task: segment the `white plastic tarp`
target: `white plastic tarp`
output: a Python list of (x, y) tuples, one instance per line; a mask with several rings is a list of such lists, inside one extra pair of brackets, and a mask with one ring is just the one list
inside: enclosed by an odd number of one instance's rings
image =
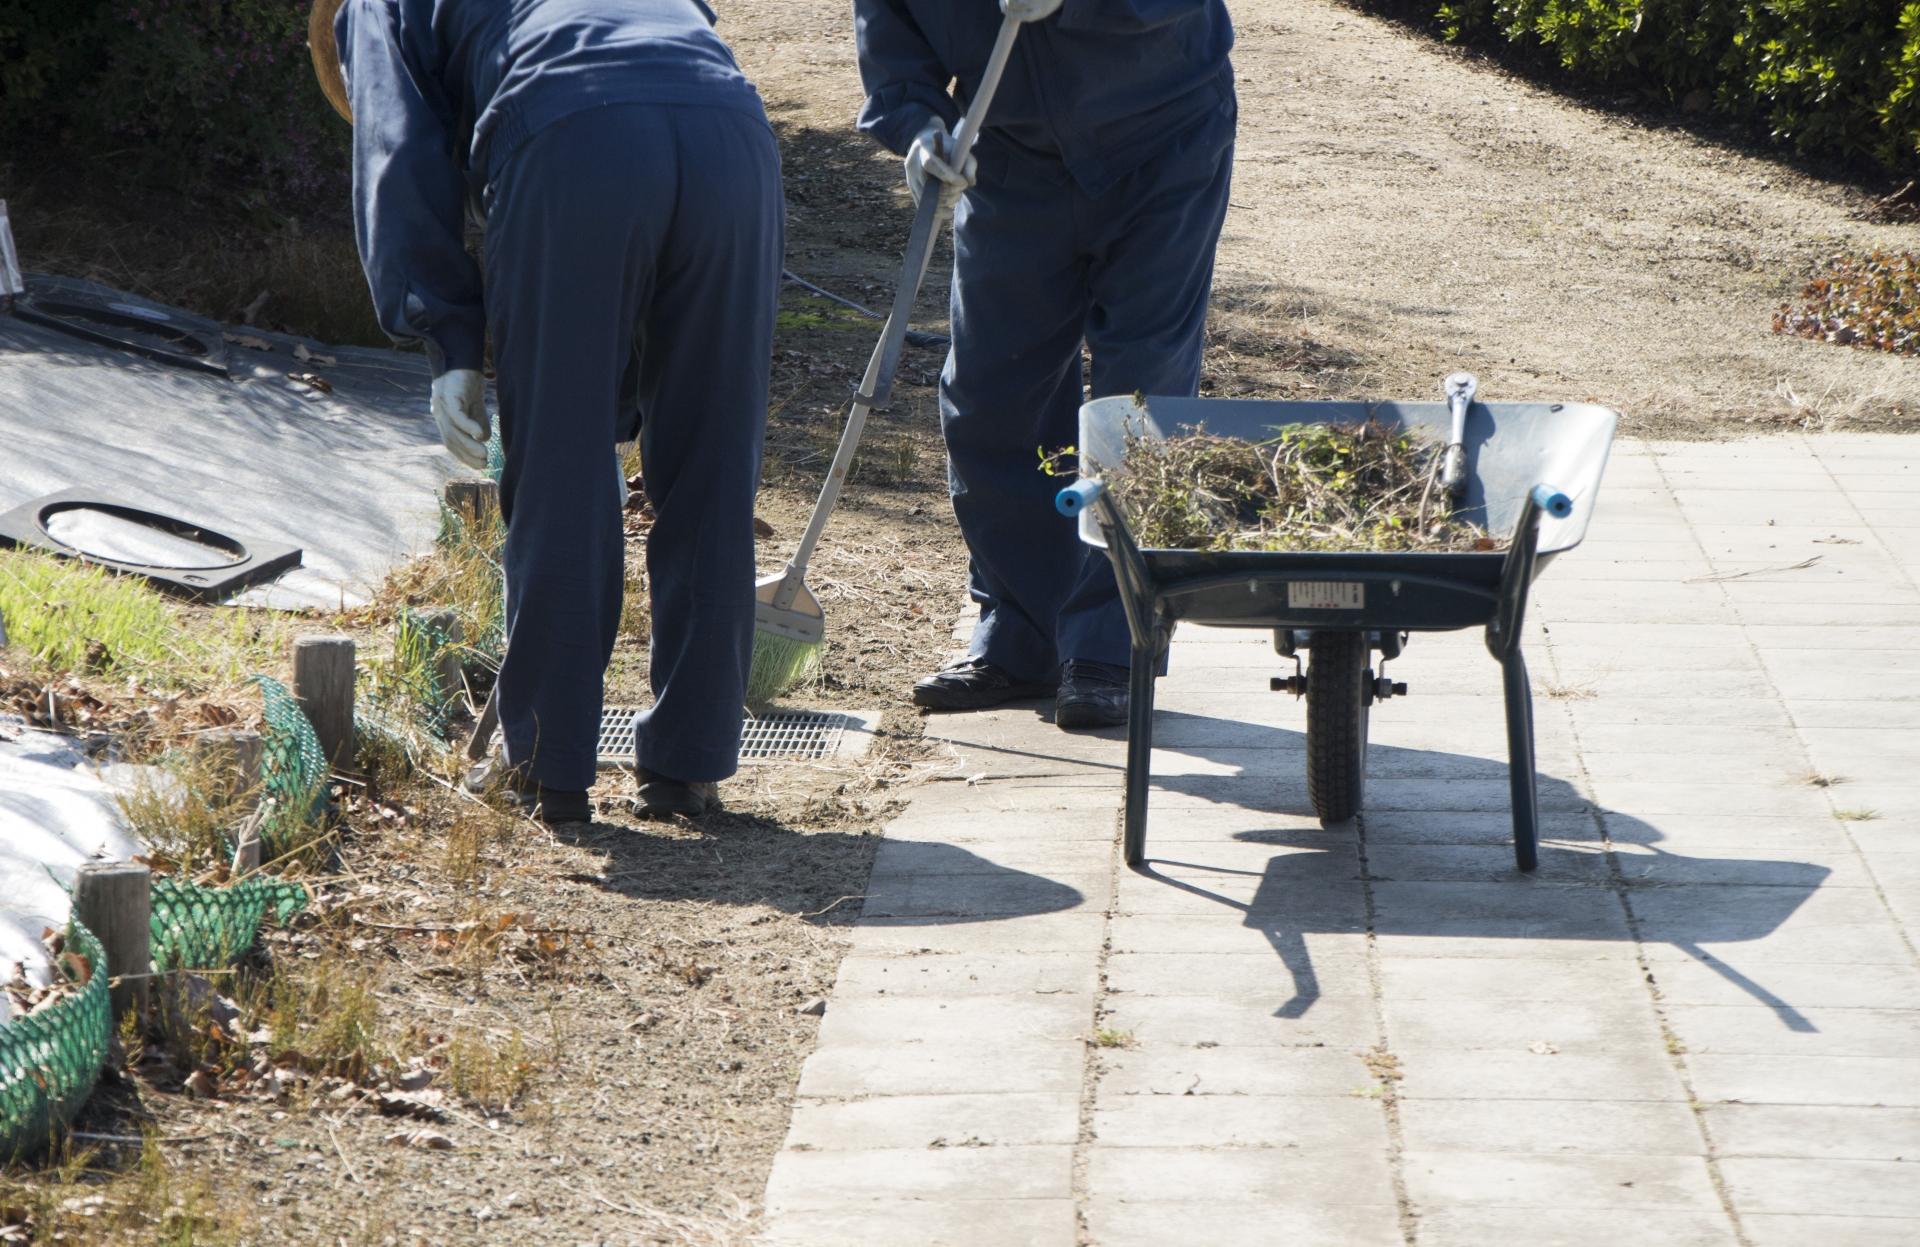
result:
[[(42, 986), (50, 981), (50, 969), (41, 937), (46, 927), (63, 928), (69, 918), (71, 888), (78, 868), (89, 861), (125, 861), (144, 850), (127, 826), (114, 785), (63, 737), (22, 729), (19, 719), (0, 715), (0, 977), (10, 977), (19, 963), (29, 981)], [(5, 994), (0, 992), (0, 1025), (5, 1023), (9, 1009)]]

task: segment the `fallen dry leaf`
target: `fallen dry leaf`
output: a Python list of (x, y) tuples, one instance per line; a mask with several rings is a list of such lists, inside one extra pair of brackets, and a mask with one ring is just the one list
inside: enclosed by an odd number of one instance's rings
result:
[(286, 375), (288, 379), (308, 386), (324, 394), (330, 394), (334, 391), (332, 384), (324, 378), (316, 374), (308, 372), (288, 372)]
[(227, 343), (257, 351), (270, 352), (274, 349), (271, 343), (266, 340), (255, 335), (226, 333), (222, 336)]
[(325, 355), (310, 351), (304, 344), (296, 344), (293, 350), (294, 357), (299, 361), (324, 366), (337, 365), (337, 357)]

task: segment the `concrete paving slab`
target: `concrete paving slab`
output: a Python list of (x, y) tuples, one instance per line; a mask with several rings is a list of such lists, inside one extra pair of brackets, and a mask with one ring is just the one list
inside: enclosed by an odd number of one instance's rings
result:
[(824, 1049), (843, 1044), (862, 1045), (930, 1042), (944, 1045), (965, 1042), (988, 1044), (1075, 1039), (1089, 1033), (1092, 1015), (1091, 995), (1031, 995), (1014, 996), (961, 996), (857, 997), (831, 1002), (819, 1030), (819, 1043)]
[(1524, 1244), (1528, 1247), (1645, 1247), (1735, 1247), (1740, 1241), (1729, 1219), (1721, 1212), (1683, 1212), (1610, 1209), (1598, 1217), (1589, 1209), (1453, 1207), (1429, 1211), (1419, 1219), (1418, 1240), (1420, 1247), (1493, 1247), (1497, 1244)]
[(1913, 1228), (1912, 1219), (1920, 1219), (1920, 1165), (1899, 1161), (1810, 1159), (1805, 1157), (1777, 1158), (1732, 1158), (1722, 1161), (1719, 1167), (1738, 1208), (1756, 1213), (1793, 1213), (1909, 1219), (1909, 1231)]
[(1713, 1138), (1716, 1153), (1723, 1157), (1793, 1157), (1856, 1160), (1920, 1161), (1920, 1109), (1876, 1106), (1730, 1104), (1705, 1107), (1702, 1112)]
[(1795, 1010), (1750, 1006), (1671, 1006), (1664, 1011), (1670, 1025), (1689, 1054), (1739, 1054), (1829, 1056), (1905, 1057), (1913, 1053), (1920, 1034), (1920, 1010), (1810, 1008)]
[(1605, 1214), (1626, 1210), (1670, 1209), (1712, 1214), (1721, 1207), (1704, 1157), (1663, 1155), (1542, 1155), (1489, 1152), (1409, 1152), (1405, 1156), (1405, 1178), (1409, 1196), (1422, 1215), (1448, 1207), (1490, 1206), (1514, 1208), (1539, 1208)]
[[(1213, 996), (1267, 998), (1277, 991), (1290, 991), (1294, 981), (1292, 968), (1270, 948), (1264, 952), (1216, 953), (1111, 953), (1105, 965), (1106, 990), (1115, 995), (1169, 996), (1199, 992)], [(1368, 959), (1361, 955), (1319, 955), (1309, 959), (1316, 995), (1372, 998), (1373, 986)]]
[(1476, 1050), (1528, 1051), (1541, 1044), (1565, 1053), (1600, 1054), (1664, 1046), (1651, 1001), (1626, 999), (1574, 1002), (1504, 1001), (1496, 1011), (1471, 1000), (1388, 1000), (1383, 1005), (1390, 1048), (1446, 1048)]
[(1651, 967), (1652, 980), (1664, 1003), (1672, 1005), (1751, 1005), (1757, 1003), (1752, 986), (1755, 982), (1787, 1006), (1802, 1009), (1811, 1007), (1920, 1009), (1920, 970), (1909, 964), (1804, 964), (1743, 957), (1734, 962), (1706, 964), (1695, 961), (1659, 962)]
[(1268, 1047), (1288, 1048), (1329, 1046), (1366, 1048), (1378, 1041), (1379, 1033), (1371, 1000), (1346, 997), (1321, 997), (1297, 1016), (1275, 1016), (1288, 1001), (1277, 992), (1269, 999), (1197, 995), (1146, 997), (1110, 996), (1100, 1025), (1129, 1035), (1141, 1045)]
[(1042, 994), (1091, 996), (1098, 988), (1098, 959), (1090, 949), (1069, 952), (986, 954), (954, 954), (893, 957), (854, 955), (842, 960), (835, 986), (836, 996), (945, 996)]
[(969, 1038), (943, 1042), (903, 1043), (895, 1040), (874, 1044), (837, 1043), (818, 1047), (803, 1066), (796, 1093), (802, 1097), (839, 1098), (870, 1096), (1050, 1093), (1079, 1093), (1084, 1063), (1082, 1045), (1002, 1039), (987, 1047)]
[(989, 1202), (1069, 1199), (1073, 1149), (1067, 1146), (1028, 1147), (875, 1149), (858, 1151), (783, 1150), (777, 1154), (766, 1192), (767, 1211), (774, 1216), (796, 1209), (834, 1209), (887, 1200), (983, 1200)]
[(1090, 907), (1069, 911), (968, 921), (951, 919), (878, 918), (863, 921), (852, 933), (850, 952), (876, 955), (959, 952), (1019, 952), (1078, 951), (1099, 945), (1104, 916)]
[(1824, 1247), (1911, 1247), (1916, 1227), (1909, 1217), (1815, 1216), (1747, 1213), (1743, 1216), (1742, 1224), (1749, 1247), (1809, 1247), (1812, 1243)]
[(1073, 1144), (1079, 1132), (1079, 1094), (1075, 1093), (996, 1093), (890, 1096), (841, 1101), (802, 1099), (796, 1103), (785, 1146), (805, 1150), (937, 1149)]
[(1335, 1152), (1288, 1149), (1120, 1148), (1095, 1145), (1088, 1149), (1089, 1169), (1088, 1184), (1096, 1199), (1136, 1201), (1254, 1201), (1277, 1212), (1345, 1207), (1396, 1207), (1388, 1160), (1384, 1151)]
[(1037, 1247), (1070, 1247), (1077, 1239), (1077, 1214), (1073, 1199), (1001, 1200), (896, 1200), (789, 1211), (771, 1218), (763, 1241), (770, 1247), (873, 1247), (877, 1244), (914, 1244), (926, 1247), (1004, 1247), (1015, 1243)]
[(1645, 977), (1637, 963), (1623, 959), (1575, 961), (1521, 957), (1501, 958), (1432, 957), (1412, 958), (1381, 956), (1378, 961), (1382, 995), (1391, 1000), (1485, 1001), (1528, 1000), (1571, 1003), (1608, 999), (1644, 1002), (1646, 995)]
[(1620, 1053), (1565, 1052), (1543, 1044), (1538, 1052), (1531, 1048), (1503, 1051), (1395, 1046), (1402, 1077), (1396, 1087), (1403, 1102), (1418, 1099), (1477, 1101), (1531, 1100), (1688, 1101), (1674, 1058), (1666, 1052), (1639, 1048)]
[(1056, 878), (1012, 871), (1000, 871), (986, 874), (892, 875), (871, 884), (864, 900), (863, 918), (982, 918), (1035, 915), (1067, 911), (1091, 905), (1104, 908), (1106, 875), (1086, 874)]
[(1272, 1047), (1218, 1046), (1208, 1047), (1156, 1047), (1100, 1051), (1098, 1094), (1102, 1097), (1141, 1095), (1203, 1098), (1248, 1096), (1353, 1098), (1378, 1084), (1361, 1048), (1302, 1048), (1278, 1050)]
[(1404, 1243), (1395, 1206), (1339, 1206), (1305, 1209), (1276, 1209), (1269, 1203), (1245, 1200), (1141, 1201), (1099, 1197), (1090, 1202), (1087, 1216), (1089, 1241), (1097, 1247), (1164, 1247), (1176, 1243), (1183, 1247), (1246, 1247), (1250, 1239), (1296, 1247), (1400, 1247)]
[(1523, 1152), (1545, 1154), (1577, 1153), (1693, 1156), (1706, 1154), (1705, 1143), (1691, 1109), (1682, 1102), (1554, 1099), (1540, 1100), (1480, 1100), (1406, 1099), (1399, 1107), (1404, 1146), (1411, 1151)]
[(1740, 1054), (1708, 1053), (1689, 1053), (1686, 1061), (1696, 1093), (1703, 1102), (1773, 1103), (1791, 1105), (1820, 1104), (1920, 1108), (1920, 1057), (1884, 1057)]
[(1388, 1146), (1387, 1120), (1380, 1104), (1366, 1098), (1243, 1096), (1099, 1096), (1094, 1103), (1093, 1138), (1100, 1147), (1289, 1148), (1320, 1150), (1385, 1150)]
[(1367, 941), (1364, 915), (1357, 915), (1349, 921), (1318, 921), (1309, 928), (1278, 915), (1255, 922), (1233, 912), (1225, 912), (1230, 921), (1195, 921), (1189, 916), (1147, 915), (1116, 915), (1111, 921), (1111, 950), (1116, 953), (1263, 953), (1277, 957), (1285, 950), (1288, 959), (1316, 962), (1322, 956), (1363, 951)]

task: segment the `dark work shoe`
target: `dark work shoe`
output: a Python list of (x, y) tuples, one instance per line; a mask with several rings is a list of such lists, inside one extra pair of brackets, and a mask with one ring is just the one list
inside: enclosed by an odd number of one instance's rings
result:
[(1056, 725), (1063, 729), (1075, 730), (1122, 725), (1128, 720), (1130, 674), (1128, 668), (1089, 661), (1069, 661), (1064, 667), (1056, 699)]
[(954, 711), (980, 709), (1019, 700), (1043, 697), (1053, 690), (1047, 683), (1017, 679), (1001, 668), (979, 657), (968, 657), (947, 665), (937, 672), (916, 682), (912, 691), (913, 704), (932, 710)]
[(639, 784), (638, 796), (634, 804), (635, 812), (646, 816), (669, 816), (698, 817), (720, 806), (717, 784), (712, 782), (680, 781), (640, 767), (636, 771)]
[(523, 770), (509, 766), (497, 750), (486, 759), (470, 768), (461, 784), (470, 794), (483, 795), (497, 790), (516, 812), (549, 826), (592, 822), (594, 810), (587, 790), (568, 790), (545, 787), (528, 777)]

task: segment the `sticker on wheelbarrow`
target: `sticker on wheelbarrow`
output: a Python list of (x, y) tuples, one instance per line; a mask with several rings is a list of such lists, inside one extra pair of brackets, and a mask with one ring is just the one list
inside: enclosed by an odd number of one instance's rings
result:
[(1359, 610), (1365, 607), (1365, 585), (1359, 582), (1289, 582), (1287, 588), (1287, 604), (1289, 609), (1328, 610)]

